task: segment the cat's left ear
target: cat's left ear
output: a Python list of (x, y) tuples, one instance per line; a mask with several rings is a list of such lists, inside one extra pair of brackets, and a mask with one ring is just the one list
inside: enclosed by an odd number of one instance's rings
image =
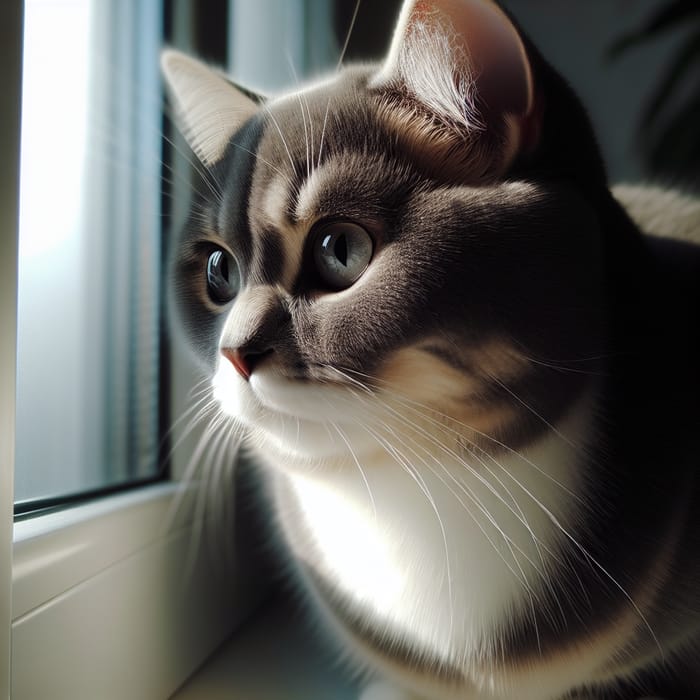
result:
[(173, 49), (165, 49), (161, 55), (161, 66), (178, 119), (178, 125), (190, 146), (204, 164), (208, 166), (213, 165), (223, 156), (232, 136), (244, 122), (258, 111), (259, 106), (251, 93), (238, 88), (226, 79), (222, 74), (199, 61)]
[(433, 114), (433, 123), (452, 125), (463, 133), (487, 132), (496, 126), (503, 131), (493, 140), (502, 144), (502, 156), (508, 162), (523, 145), (523, 134), (529, 129), (535, 101), (532, 70), (528, 56), (518, 31), (504, 11), (493, 0), (405, 0), (388, 55), (373, 83), (378, 87), (384, 87), (419, 103), (415, 114)]

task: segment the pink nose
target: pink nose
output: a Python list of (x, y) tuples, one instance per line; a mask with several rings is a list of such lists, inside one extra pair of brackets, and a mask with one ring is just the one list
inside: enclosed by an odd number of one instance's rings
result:
[(225, 358), (229, 360), (238, 373), (247, 381), (250, 377), (252, 371), (252, 367), (248, 356), (243, 355), (240, 349), (222, 348), (221, 353)]

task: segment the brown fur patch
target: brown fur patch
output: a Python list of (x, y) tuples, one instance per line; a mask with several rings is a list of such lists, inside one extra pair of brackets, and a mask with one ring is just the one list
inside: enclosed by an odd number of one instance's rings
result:
[[(437, 419), (455, 432), (455, 440), (459, 435), (461, 443), (493, 451), (494, 443), (484, 437), (501, 434), (516, 418), (516, 412), (511, 406), (491, 405), (479, 401), (478, 397), (484, 385), (482, 380), (475, 372), (458, 370), (431, 353), (414, 346), (395, 352), (384, 365), (380, 375), (381, 386), (388, 385), (390, 391), (409, 400), (408, 407), (418, 414), (423, 411), (432, 419)], [(516, 363), (505, 347), (497, 344), (477, 351), (492, 370), (498, 370), (509, 376), (515, 371)]]

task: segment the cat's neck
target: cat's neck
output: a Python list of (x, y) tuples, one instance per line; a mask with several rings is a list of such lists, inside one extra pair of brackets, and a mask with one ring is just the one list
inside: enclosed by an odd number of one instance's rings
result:
[[(498, 627), (505, 623), (503, 616), (532, 604), (532, 596), (548, 583), (548, 570), (554, 565), (564, 534), (584, 506), (585, 491), (577, 467), (591, 424), (593, 399), (590, 395), (581, 400), (565, 419), (535, 444), (521, 453), (503, 451), (497, 458), (457, 451), (454, 446), (436, 447), (445, 435), (435, 434), (432, 455), (407, 441), (400, 447), (334, 461), (328, 468), (317, 467), (313, 472), (273, 470), (274, 491), (282, 529), (292, 549), (321, 578), (332, 583), (361, 616), (426, 648), (437, 649), (448, 662), (455, 649), (469, 649), (472, 654), (482, 653)], [(465, 616), (464, 611), (479, 612)]]

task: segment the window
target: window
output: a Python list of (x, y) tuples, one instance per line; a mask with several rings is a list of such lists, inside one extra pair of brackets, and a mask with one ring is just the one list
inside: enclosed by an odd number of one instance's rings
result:
[(58, 3), (45, 0), (25, 0), (19, 243), (17, 420), (15, 498), (19, 503), (63, 496), (152, 478), (158, 474), (160, 278), (161, 256), (160, 179), (161, 145), (161, 106), (158, 58), (161, 41), (162, 8), (160, 2), (74, 0)]

